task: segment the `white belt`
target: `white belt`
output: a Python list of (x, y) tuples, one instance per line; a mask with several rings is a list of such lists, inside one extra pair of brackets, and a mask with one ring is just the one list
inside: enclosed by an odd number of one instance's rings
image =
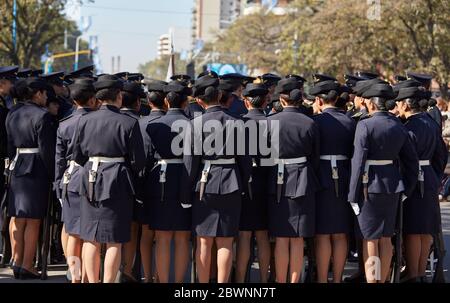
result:
[(227, 159), (207, 160), (202, 160), (203, 165), (204, 163), (204, 169), (203, 167), (202, 174), (201, 183), (206, 183), (211, 167), (211, 165), (228, 165), (235, 164), (236, 162), (234, 158), (230, 158), (232, 159)]
[(89, 176), (89, 182), (93, 183), (96, 179), (96, 175), (100, 163), (123, 163), (125, 162), (125, 158), (121, 157), (89, 157), (89, 162), (92, 162), (92, 167)]
[(17, 148), (15, 157), (9, 166), (9, 170), (12, 171), (14, 170), (15, 166), (16, 163), (20, 154), (38, 154), (39, 152), (39, 148)]
[(80, 167), (80, 165), (74, 161), (72, 160), (68, 162), (69, 166), (65, 173), (64, 172), (63, 184), (69, 184), (71, 177), (72, 174), (75, 168), (76, 167)]
[(420, 160), (419, 163), (420, 166), (429, 166), (431, 165), (430, 160)]
[(393, 160), (366, 160), (364, 171), (363, 180), (363, 184), (368, 184), (369, 180), (369, 170), (371, 166), (382, 166), (391, 165), (393, 164)]
[(339, 178), (337, 166), (337, 161), (341, 161), (348, 160), (348, 157), (343, 155), (322, 155), (321, 157), (320, 155), (320, 160), (330, 161), (331, 165), (332, 174), (332, 178), (335, 180), (338, 180)]
[(158, 161), (157, 164), (160, 165), (160, 183), (165, 183), (166, 181), (166, 174), (167, 168), (169, 164), (184, 164), (183, 159), (162, 159)]
[(277, 184), (280, 185), (284, 184), (284, 166), (287, 165), (298, 164), (302, 164), (307, 162), (307, 157), (299, 157), (301, 158), (283, 159), (278, 159), (274, 162), (276, 162), (278, 166), (278, 171)]

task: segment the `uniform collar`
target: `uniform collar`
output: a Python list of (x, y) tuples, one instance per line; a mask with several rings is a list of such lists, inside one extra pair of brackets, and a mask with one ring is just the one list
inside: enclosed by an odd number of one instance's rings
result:
[(182, 114), (184, 114), (184, 110), (180, 108), (172, 108), (168, 110), (167, 115)]
[(79, 107), (81, 108), (77, 108), (74, 112), (74, 114), (82, 114), (87, 113), (91, 111), (91, 109), (86, 107)]
[(115, 106), (111, 105), (102, 105), (100, 108), (100, 110), (108, 110), (119, 113), (120, 111), (120, 109)]
[(130, 113), (138, 115), (138, 112), (136, 110), (129, 108), (121, 108), (120, 111), (126, 112), (130, 112)]
[(340, 110), (336, 107), (329, 107), (325, 109), (324, 108), (323, 112), (336, 112)]
[(211, 106), (206, 109), (206, 111), (207, 113), (212, 112), (224, 111), (223, 110), (223, 108), (219, 105), (213, 105), (215, 106)]
[(283, 112), (300, 112), (300, 111), (299, 107), (284, 107), (283, 110)]
[(376, 116), (389, 116), (389, 112), (385, 111), (378, 111), (370, 115), (373, 117)]
[(265, 116), (263, 109), (253, 108), (248, 110), (248, 114), (255, 115), (261, 115)]

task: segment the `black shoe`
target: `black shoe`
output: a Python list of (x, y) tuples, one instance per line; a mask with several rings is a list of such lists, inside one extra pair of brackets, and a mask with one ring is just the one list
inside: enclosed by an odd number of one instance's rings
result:
[(14, 279), (18, 280), (19, 278), (20, 280), (20, 275), (21, 267), (17, 266), (14, 264), (13, 263), (10, 267), (13, 271)]
[(421, 276), (423, 277), (419, 277), (420, 283), (429, 283), (428, 278), (425, 276)]
[(121, 274), (120, 283), (130, 284), (134, 283), (138, 283), (138, 281), (133, 277), (126, 274), (122, 272)]
[(366, 283), (364, 274), (358, 272), (349, 277), (347, 277), (344, 279), (344, 283)]
[(19, 274), (19, 278), (22, 280), (36, 280), (41, 278), (42, 277), (38, 274), (36, 274), (27, 270), (23, 268), (21, 268)]

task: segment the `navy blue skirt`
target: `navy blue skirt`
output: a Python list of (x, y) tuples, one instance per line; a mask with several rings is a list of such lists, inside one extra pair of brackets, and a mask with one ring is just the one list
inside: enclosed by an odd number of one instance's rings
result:
[(341, 198), (337, 198), (334, 189), (326, 189), (328, 190), (319, 191), (316, 196), (316, 234), (347, 234), (351, 233), (353, 226), (353, 214), (350, 203), (349, 203)]
[(173, 200), (165, 200), (163, 203), (159, 200), (151, 200), (150, 203), (150, 218), (149, 227), (151, 230), (168, 231), (190, 231), (192, 228), (192, 208), (183, 208), (180, 202)]
[(80, 235), (80, 230), (81, 198), (77, 193), (68, 192), (68, 198), (63, 201), (62, 212), (62, 222), (64, 222), (65, 230), (69, 235)]
[(369, 193), (368, 201), (360, 203), (361, 212), (358, 218), (359, 225), (363, 238), (367, 240), (375, 240), (380, 239), (383, 237), (391, 237), (394, 235), (400, 194), (373, 194)]
[(253, 199), (250, 199), (248, 195), (243, 196), (242, 203), (242, 207), (240, 219), (239, 230), (242, 231), (259, 231), (268, 229), (268, 221), (267, 200), (267, 196), (260, 195), (253, 193)]
[(315, 199), (314, 195), (309, 195), (295, 199), (291, 199), (283, 196), (279, 204), (275, 196), (271, 195), (269, 198), (268, 206), (269, 218), (269, 232), (270, 236), (275, 237), (295, 238), (300, 237), (313, 237), (315, 234)]
[(404, 201), (403, 208), (404, 212), (403, 219), (403, 232), (406, 234), (437, 234), (439, 230), (440, 208), (438, 195), (438, 191), (428, 190), (424, 191), (424, 197), (422, 198), (419, 191), (415, 190), (410, 198)]
[(234, 237), (238, 235), (242, 201), (240, 192), (236, 192), (222, 195), (214, 194), (204, 194), (202, 202), (199, 200), (198, 193), (196, 199), (193, 204), (192, 213), (192, 221), (193, 229), (196, 235), (202, 237)]
[(83, 196), (81, 201), (80, 236), (82, 240), (100, 243), (126, 243), (130, 241), (131, 235), (131, 227), (133, 212), (133, 198), (123, 194), (122, 197), (117, 197), (97, 203), (91, 203)]

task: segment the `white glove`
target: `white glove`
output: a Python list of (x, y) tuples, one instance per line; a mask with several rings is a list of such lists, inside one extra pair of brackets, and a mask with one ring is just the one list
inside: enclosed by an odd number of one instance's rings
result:
[(358, 204), (356, 203), (350, 202), (352, 208), (354, 213), (355, 213), (355, 214), (357, 217), (360, 213), (360, 208)]
[(58, 199), (61, 205), (62, 208), (63, 205), (63, 200), (62, 199)]
[(409, 198), (404, 194), (402, 194), (401, 201), (402, 202), (403, 202), (407, 199)]
[(192, 204), (187, 204), (181, 203), (182, 208), (184, 209), (188, 209), (192, 207)]

